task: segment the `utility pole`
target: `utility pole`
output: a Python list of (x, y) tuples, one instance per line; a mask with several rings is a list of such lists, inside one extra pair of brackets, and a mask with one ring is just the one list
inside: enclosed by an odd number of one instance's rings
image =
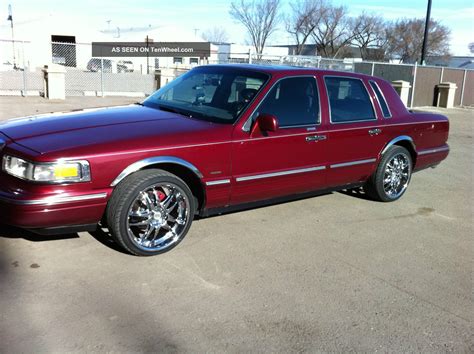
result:
[(147, 70), (147, 74), (151, 73), (149, 71), (149, 51), (148, 53), (149, 49), (149, 36), (147, 35), (145, 39), (146, 41), (146, 49), (147, 47), (146, 56)]
[(12, 14), (12, 7), (10, 3), (8, 6), (8, 16), (7, 21), (10, 21), (11, 23), (11, 33), (12, 41), (13, 59), (13, 69), (17, 70), (16, 61), (15, 47), (14, 34), (14, 26)]
[(423, 65), (425, 64), (425, 59), (428, 41), (429, 29), (430, 17), (432, 0), (428, 0), (427, 10), (425, 22), (424, 36), (423, 40), (421, 57), (420, 64)]

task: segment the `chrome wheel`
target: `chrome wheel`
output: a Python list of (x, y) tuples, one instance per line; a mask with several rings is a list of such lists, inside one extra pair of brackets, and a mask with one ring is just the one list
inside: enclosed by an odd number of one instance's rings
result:
[(398, 153), (391, 158), (386, 165), (384, 173), (383, 182), (383, 188), (385, 193), (389, 198), (393, 199), (397, 198), (403, 194), (407, 187), (410, 179), (411, 171), (411, 163), (409, 158), (406, 154), (402, 153)]
[(160, 251), (170, 247), (179, 241), (186, 229), (186, 226), (190, 218), (190, 202), (181, 188), (172, 183), (161, 183), (150, 186), (139, 192), (129, 208), (127, 222), (127, 229), (132, 242), (141, 249), (147, 251)]

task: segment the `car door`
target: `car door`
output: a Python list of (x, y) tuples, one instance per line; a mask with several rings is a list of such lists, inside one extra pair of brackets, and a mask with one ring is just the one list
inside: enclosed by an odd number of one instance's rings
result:
[(374, 107), (374, 99), (372, 91), (368, 90), (367, 83), (361, 78), (336, 75), (326, 75), (323, 79), (326, 88), (325, 93), (328, 104), (327, 111), (330, 123), (328, 127), (328, 147), (329, 155), (328, 186), (340, 186), (366, 180), (375, 170), (378, 156), (385, 143), (385, 135), (383, 131), (383, 125), (378, 117), (379, 109)]
[[(240, 130), (234, 134), (234, 138), (232, 146), (232, 166), (233, 182), (231, 194), (231, 201), (233, 205), (262, 200), (309, 191), (323, 187), (326, 181), (325, 174), (326, 154), (324, 153), (326, 144), (326, 134), (318, 134), (321, 129), (320, 118), (320, 102), (317, 84), (314, 76), (303, 76), (288, 77), (277, 80), (259, 105), (252, 114), (248, 123), (254, 122), (260, 114), (270, 114), (277, 118), (280, 126), (276, 131), (259, 134), (253, 134), (249, 131)], [(250, 130), (251, 124), (245, 124), (243, 130)]]

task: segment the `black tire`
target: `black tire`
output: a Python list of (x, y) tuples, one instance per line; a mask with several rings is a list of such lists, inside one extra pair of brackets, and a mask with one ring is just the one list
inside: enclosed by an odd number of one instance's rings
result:
[[(109, 231), (116, 242), (127, 252), (137, 256), (152, 256), (169, 251), (178, 245), (185, 237), (192, 223), (196, 204), (193, 194), (185, 182), (177, 176), (159, 169), (149, 169), (136, 172), (125, 179), (116, 187), (108, 204), (106, 212), (106, 221)], [(168, 207), (165, 202), (170, 203), (175, 209), (169, 212)], [(167, 233), (158, 239), (150, 240), (163, 232)], [(163, 239), (166, 240), (156, 246), (153, 242), (157, 242)], [(172, 228), (169, 224), (172, 218), (175, 222)], [(148, 238), (144, 237), (151, 229), (151, 233)], [(163, 195), (166, 199), (162, 201), (159, 197)]]
[[(366, 183), (365, 190), (368, 196), (375, 200), (385, 202), (392, 202), (398, 200), (405, 193), (411, 178), (412, 168), (413, 164), (410, 152), (404, 147), (393, 145), (384, 153), (376, 170)], [(389, 170), (393, 171), (393, 165), (394, 159), (398, 159), (404, 163), (399, 166), (404, 166), (405, 162), (407, 163), (407, 167), (394, 172), (393, 177)], [(398, 178), (400, 179), (398, 188), (393, 187)], [(388, 178), (395, 181), (393, 185), (387, 182)]]

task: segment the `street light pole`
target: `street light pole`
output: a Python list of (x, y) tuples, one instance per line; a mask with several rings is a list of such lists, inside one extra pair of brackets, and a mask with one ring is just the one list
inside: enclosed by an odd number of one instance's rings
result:
[(428, 0), (427, 12), (425, 22), (424, 36), (423, 40), (421, 58), (420, 64), (423, 65), (425, 64), (425, 59), (427, 47), (428, 38), (429, 34), (429, 29), (430, 17), (432, 0)]
[(12, 8), (11, 4), (9, 4), (8, 9), (8, 16), (7, 21), (10, 21), (11, 23), (11, 32), (12, 42), (13, 60), (13, 67), (15, 70), (17, 69), (16, 62), (15, 48), (14, 33), (14, 26), (12, 14)]

